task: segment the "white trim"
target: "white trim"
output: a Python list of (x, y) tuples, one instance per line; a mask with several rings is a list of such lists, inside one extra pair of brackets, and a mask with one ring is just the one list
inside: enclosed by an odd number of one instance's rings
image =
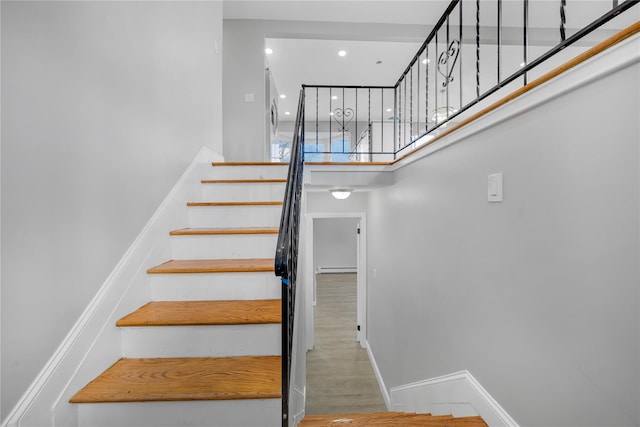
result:
[[(176, 207), (184, 204), (182, 198), (178, 199), (203, 164), (223, 160), (222, 156), (203, 146), (189, 166), (117, 264), (68, 334), (4, 421), (1, 426), (19, 426), (32, 407), (37, 413), (33, 417), (43, 417), (53, 422), (54, 414), (58, 401), (67, 405), (61, 393), (72, 383), (69, 376), (73, 377), (79, 370), (79, 361), (84, 361), (88, 353), (94, 346), (123, 298), (122, 294), (127, 292), (141, 268), (138, 259), (147, 259), (150, 251), (158, 240), (159, 233), (166, 234), (166, 229), (158, 230), (158, 224), (170, 218), (174, 218)], [(53, 378), (62, 369), (67, 374), (65, 378)], [(109, 307), (103, 306), (115, 297), (116, 302)], [(41, 395), (46, 402), (37, 402)]]
[(467, 370), (391, 388), (390, 392), (392, 405), (390, 409), (408, 412), (428, 412), (434, 414), (450, 413), (455, 416), (466, 416), (479, 415), (491, 427), (519, 427), (516, 422), (480, 384)]
[(368, 341), (364, 340), (363, 346), (367, 351), (368, 356), (372, 367), (386, 406), (388, 410), (392, 410), (391, 396), (384, 382), (384, 380), (377, 364), (375, 358), (371, 349), (368, 343)]
[[(305, 405), (303, 404), (301, 410), (297, 413), (293, 415), (291, 425), (295, 427), (299, 424), (304, 417), (305, 415)], [(294, 386), (293, 391), (294, 389), (294, 393), (296, 393), (301, 396), (302, 400), (302, 402), (306, 402), (306, 388), (305, 386), (304, 390), (300, 390), (299, 388)]]
[(343, 273), (357, 273), (357, 269), (356, 265), (351, 267), (318, 267), (317, 272), (317, 274), (322, 274)]

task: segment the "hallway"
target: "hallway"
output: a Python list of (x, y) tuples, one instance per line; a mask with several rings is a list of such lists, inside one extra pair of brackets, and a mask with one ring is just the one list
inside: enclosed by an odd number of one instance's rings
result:
[(320, 274), (316, 277), (317, 287), (317, 303), (315, 313), (315, 345), (313, 350), (307, 353), (307, 389), (306, 414), (363, 412), (386, 411), (386, 407), (366, 352), (356, 340), (356, 274)]

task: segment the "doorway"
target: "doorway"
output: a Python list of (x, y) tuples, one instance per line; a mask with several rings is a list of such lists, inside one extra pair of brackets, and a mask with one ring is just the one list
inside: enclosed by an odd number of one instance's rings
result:
[[(314, 327), (317, 290), (316, 283), (316, 275), (318, 271), (351, 272), (355, 269), (357, 277), (356, 291), (357, 295), (356, 310), (356, 338), (362, 347), (366, 347), (366, 332), (367, 328), (366, 319), (366, 287), (367, 279), (366, 274), (367, 270), (366, 263), (366, 215), (363, 211), (359, 213), (319, 213), (307, 215), (307, 224), (308, 236), (306, 240), (305, 251), (307, 258), (305, 263), (308, 267), (305, 273), (305, 282), (313, 284), (311, 292), (306, 293), (305, 308), (306, 317), (305, 322), (307, 350), (312, 350), (315, 342), (315, 332)], [(349, 262), (339, 262), (348, 259), (346, 254), (339, 255), (343, 252), (338, 252), (336, 256), (325, 258), (330, 265), (323, 265), (323, 259), (319, 259), (319, 265), (316, 258), (316, 240), (321, 240), (314, 238), (316, 227), (322, 228), (322, 220), (342, 220), (342, 224), (353, 224), (351, 235), (355, 241), (356, 251), (355, 266), (348, 266)]]
[(314, 333), (313, 342), (306, 357), (306, 414), (386, 411), (386, 406), (366, 349), (366, 285), (365, 250), (363, 240), (366, 235), (364, 228), (364, 215), (341, 215), (324, 216), (311, 218), (312, 261), (309, 265), (313, 276), (312, 303), (311, 320)]

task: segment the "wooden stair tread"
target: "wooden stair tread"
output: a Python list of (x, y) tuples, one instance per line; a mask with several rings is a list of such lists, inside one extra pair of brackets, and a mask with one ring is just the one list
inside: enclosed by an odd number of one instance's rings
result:
[(250, 234), (278, 234), (279, 230), (277, 228), (269, 227), (240, 227), (236, 228), (188, 228), (170, 231), (170, 235), (228, 235), (243, 234), (241, 235)]
[(281, 356), (246, 356), (222, 358), (167, 358), (121, 359), (86, 386), (70, 399), (70, 403), (129, 402), (158, 401), (253, 399), (281, 398)]
[(234, 184), (255, 183), (285, 183), (288, 181), (285, 179), (203, 179), (200, 183), (207, 184)]
[(172, 274), (195, 273), (212, 273), (235, 272), (269, 272), (274, 271), (274, 258), (252, 258), (250, 259), (213, 259), (191, 260), (172, 260), (151, 268), (146, 272), (150, 274)]
[(207, 201), (203, 202), (188, 202), (186, 206), (249, 206), (270, 206), (283, 205), (283, 201)]
[(222, 300), (220, 301), (173, 301), (151, 302), (115, 322), (118, 327), (151, 326), (177, 326), (200, 325), (231, 325), (254, 324), (268, 324), (281, 323), (281, 300)]
[(391, 162), (305, 162), (305, 165), (311, 165), (332, 166), (388, 166), (392, 164)]
[(397, 412), (374, 412), (372, 413), (332, 414), (310, 415), (306, 415), (298, 426), (303, 427), (325, 427), (342, 425), (361, 426), (395, 426), (416, 427), (420, 426), (433, 427), (488, 427), (481, 417), (461, 417), (457, 418), (450, 415), (441, 415), (421, 414)]
[(289, 166), (289, 163), (277, 162), (213, 162), (212, 165), (215, 166)]

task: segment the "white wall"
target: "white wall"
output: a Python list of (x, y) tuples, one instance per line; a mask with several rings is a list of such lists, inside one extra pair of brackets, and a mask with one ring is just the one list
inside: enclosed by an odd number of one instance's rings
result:
[[(640, 65), (636, 64), (508, 119), (396, 171), (396, 185), (370, 192), (368, 210), (369, 344), (388, 388), (467, 369), (521, 426), (566, 426), (639, 425), (640, 377), (639, 243), (640, 144)], [(487, 175), (504, 172), (504, 203), (487, 203)], [(575, 77), (565, 77), (563, 85)]]
[(203, 144), (221, 152), (221, 56), (214, 51), (222, 46), (222, 15), (221, 2), (2, 2), (2, 331), (2, 415), (3, 420), (70, 329), (94, 294)]
[(314, 272), (321, 268), (353, 268), (357, 267), (357, 218), (317, 218), (314, 221), (313, 233), (314, 231)]

